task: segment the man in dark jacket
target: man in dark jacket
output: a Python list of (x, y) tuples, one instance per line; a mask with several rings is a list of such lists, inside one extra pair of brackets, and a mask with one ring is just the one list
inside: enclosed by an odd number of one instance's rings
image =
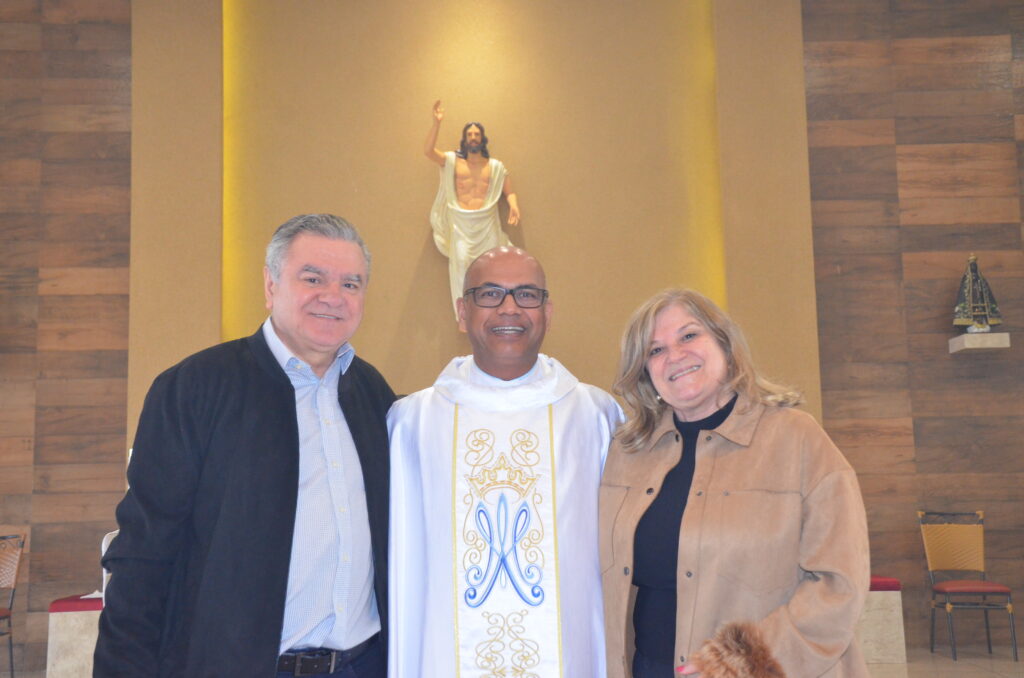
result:
[(128, 471), (129, 491), (116, 510), (120, 531), (102, 561), (111, 574), (94, 660), (95, 677), (344, 676), (348, 678), (384, 678), (387, 630), (388, 447), (385, 414), (396, 396), (374, 367), (355, 356), (349, 341), (361, 321), (370, 264), (370, 254), (352, 225), (334, 215), (301, 215), (280, 226), (268, 246), (264, 279), (269, 318), (254, 335), (200, 351), (158, 376), (145, 399)]

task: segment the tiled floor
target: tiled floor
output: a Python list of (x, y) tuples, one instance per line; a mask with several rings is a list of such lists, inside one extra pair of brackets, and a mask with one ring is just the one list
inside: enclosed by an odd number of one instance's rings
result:
[(972, 647), (958, 647), (958, 661), (954, 662), (951, 658), (948, 647), (937, 649), (933, 655), (925, 648), (909, 648), (907, 652), (908, 665), (882, 665), (878, 664), (869, 666), (872, 678), (1024, 678), (1024, 663), (1013, 661), (1010, 647), (994, 648), (994, 654), (989, 655), (985, 647), (976, 648)]
[[(1014, 662), (1008, 648), (994, 648), (994, 655), (988, 655), (984, 647), (979, 648), (961, 647), (958, 651), (959, 661), (953, 662), (946, 647), (944, 652), (937, 650), (935, 654), (930, 654), (927, 649), (908, 649), (908, 665), (883, 665), (877, 664), (869, 666), (872, 678), (1024, 678), (1024, 662)], [(17, 678), (45, 678), (45, 670), (36, 672), (17, 672)], [(4, 678), (8, 675), (6, 671), (0, 671), (0, 678)]]

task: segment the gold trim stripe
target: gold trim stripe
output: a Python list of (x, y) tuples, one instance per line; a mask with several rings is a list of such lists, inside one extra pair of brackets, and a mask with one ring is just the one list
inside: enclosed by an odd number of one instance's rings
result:
[(548, 404), (549, 433), (549, 446), (551, 477), (551, 494), (553, 522), (552, 526), (554, 549), (554, 568), (557, 592), (556, 601), (556, 613), (558, 632), (559, 675), (564, 677), (563, 629), (562, 625), (560, 600), (561, 594), (558, 536), (558, 522), (555, 449), (553, 418), (553, 404)]
[(456, 402), (454, 409), (452, 455), (451, 499), (452, 551), (452, 581), (454, 613), (454, 644), (456, 677), (461, 676), (461, 670), (459, 632), (459, 600), (457, 516), (456, 503), (458, 455), (458, 404)]

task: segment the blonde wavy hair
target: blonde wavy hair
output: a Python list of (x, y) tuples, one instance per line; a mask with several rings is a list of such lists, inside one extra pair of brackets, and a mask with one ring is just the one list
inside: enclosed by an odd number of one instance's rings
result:
[(630, 417), (617, 433), (619, 440), (627, 451), (636, 451), (648, 443), (668, 405), (660, 399), (647, 370), (647, 361), (656, 317), (661, 310), (674, 305), (679, 306), (705, 327), (715, 339), (725, 355), (727, 367), (727, 380), (723, 387), (744, 397), (753, 403), (784, 407), (801, 403), (802, 395), (793, 389), (773, 382), (759, 375), (752, 361), (746, 340), (739, 326), (716, 304), (700, 293), (690, 289), (672, 288), (660, 292), (641, 305), (631, 316), (622, 338), (620, 364), (612, 390), (626, 402)]

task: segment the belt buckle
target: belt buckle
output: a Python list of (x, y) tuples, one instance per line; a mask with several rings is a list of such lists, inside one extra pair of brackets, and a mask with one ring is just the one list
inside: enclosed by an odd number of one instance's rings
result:
[[(308, 658), (313, 662), (320, 658), (312, 654), (301, 653), (295, 654), (295, 665), (293, 671), (293, 675), (297, 677), (317, 675), (317, 674), (322, 672), (317, 664), (313, 663), (311, 668), (308, 672), (303, 667), (303, 659)], [(332, 657), (332, 667), (333, 665), (333, 655)]]

